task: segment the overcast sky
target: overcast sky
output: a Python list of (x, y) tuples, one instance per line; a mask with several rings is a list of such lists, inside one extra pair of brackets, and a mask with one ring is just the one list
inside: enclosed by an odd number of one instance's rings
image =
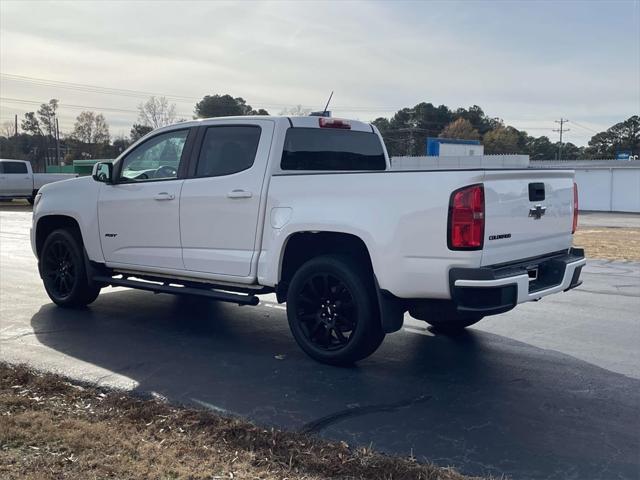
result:
[[(285, 106), (301, 105), (319, 109), (334, 89), (333, 115), (370, 120), (423, 101), (455, 107), (477, 104), (487, 113), (536, 136), (545, 135), (557, 140), (554, 121), (562, 117), (570, 119), (566, 140), (585, 145), (592, 134), (640, 112), (640, 0), (608, 1), (565, 1), (355, 2), (333, 1), (264, 2), (61, 2), (50, 3), (0, 0), (0, 121), (38, 109), (38, 104), (55, 97), (60, 100), (61, 130), (70, 130), (75, 116), (84, 108), (104, 112), (113, 135), (127, 134), (145, 94), (112, 90), (121, 89), (175, 96), (178, 113), (190, 119), (195, 102), (205, 94), (226, 93), (245, 98), (248, 103), (277, 115)], [(85, 85), (108, 88), (96, 92)], [(52, 82), (82, 84), (77, 87)]]

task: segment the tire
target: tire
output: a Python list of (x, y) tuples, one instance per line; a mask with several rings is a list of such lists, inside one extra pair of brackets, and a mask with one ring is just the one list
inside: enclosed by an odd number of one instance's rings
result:
[(82, 307), (94, 302), (100, 292), (100, 286), (89, 286), (84, 257), (83, 246), (78, 236), (65, 229), (52, 231), (46, 239), (40, 254), (39, 268), (47, 294), (53, 302), (62, 307)]
[(325, 255), (309, 260), (300, 267), (291, 280), (287, 294), (287, 313), (290, 329), (299, 346), (312, 358), (322, 363), (340, 366), (350, 365), (367, 357), (377, 350), (384, 338), (372, 275), (364, 268), (347, 256), (339, 255)]
[(444, 319), (433, 320), (431, 319), (426, 322), (433, 327), (433, 329), (436, 333), (451, 334), (459, 333), (467, 327), (479, 322), (484, 316), (453, 316), (453, 315)]

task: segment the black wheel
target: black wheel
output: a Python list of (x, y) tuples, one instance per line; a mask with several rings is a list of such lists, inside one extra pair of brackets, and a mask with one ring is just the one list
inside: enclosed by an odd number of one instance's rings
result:
[(365, 270), (347, 256), (335, 255), (326, 255), (309, 260), (293, 275), (287, 294), (287, 313), (289, 325), (293, 335), (300, 347), (315, 360), (332, 365), (349, 365), (370, 355), (377, 349), (384, 339), (372, 278)]
[(433, 329), (436, 333), (451, 334), (455, 334), (461, 332), (467, 327), (479, 322), (484, 316), (461, 316), (451, 315), (451, 316), (439, 319), (438, 320), (432, 319), (427, 320), (427, 323), (433, 327)]
[(91, 303), (98, 297), (100, 290), (99, 286), (89, 286), (81, 243), (73, 234), (66, 230), (54, 230), (45, 240), (40, 256), (40, 271), (46, 291), (53, 302), (62, 307), (76, 307), (85, 306)]

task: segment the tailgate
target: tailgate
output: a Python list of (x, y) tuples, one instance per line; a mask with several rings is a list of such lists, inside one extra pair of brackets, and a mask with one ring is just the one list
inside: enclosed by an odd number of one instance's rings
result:
[(485, 232), (482, 265), (494, 265), (538, 256), (567, 249), (572, 245), (573, 197), (573, 184), (574, 172), (570, 170), (525, 170), (495, 171), (487, 170), (484, 181), (485, 197)]

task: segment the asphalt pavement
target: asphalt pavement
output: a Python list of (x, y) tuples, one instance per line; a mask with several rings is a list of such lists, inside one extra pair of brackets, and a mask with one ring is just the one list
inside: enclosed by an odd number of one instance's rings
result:
[(485, 319), (459, 337), (434, 336), (423, 323), (407, 317), (403, 331), (388, 336), (376, 354), (352, 368), (337, 368), (319, 365), (302, 354), (288, 331), (284, 308), (267, 295), (258, 307), (242, 307), (205, 300), (109, 288), (87, 309), (71, 311), (54, 307), (43, 290), (28, 240), (30, 213), (29, 208), (3, 204), (0, 208), (0, 360), (24, 363), (85, 381), (128, 389), (247, 418), (264, 425), (311, 432), (327, 437), (454, 467), (467, 474), (505, 474), (515, 479), (640, 479), (640, 263), (590, 260), (583, 274), (584, 284), (576, 290), (520, 306), (509, 313)]

